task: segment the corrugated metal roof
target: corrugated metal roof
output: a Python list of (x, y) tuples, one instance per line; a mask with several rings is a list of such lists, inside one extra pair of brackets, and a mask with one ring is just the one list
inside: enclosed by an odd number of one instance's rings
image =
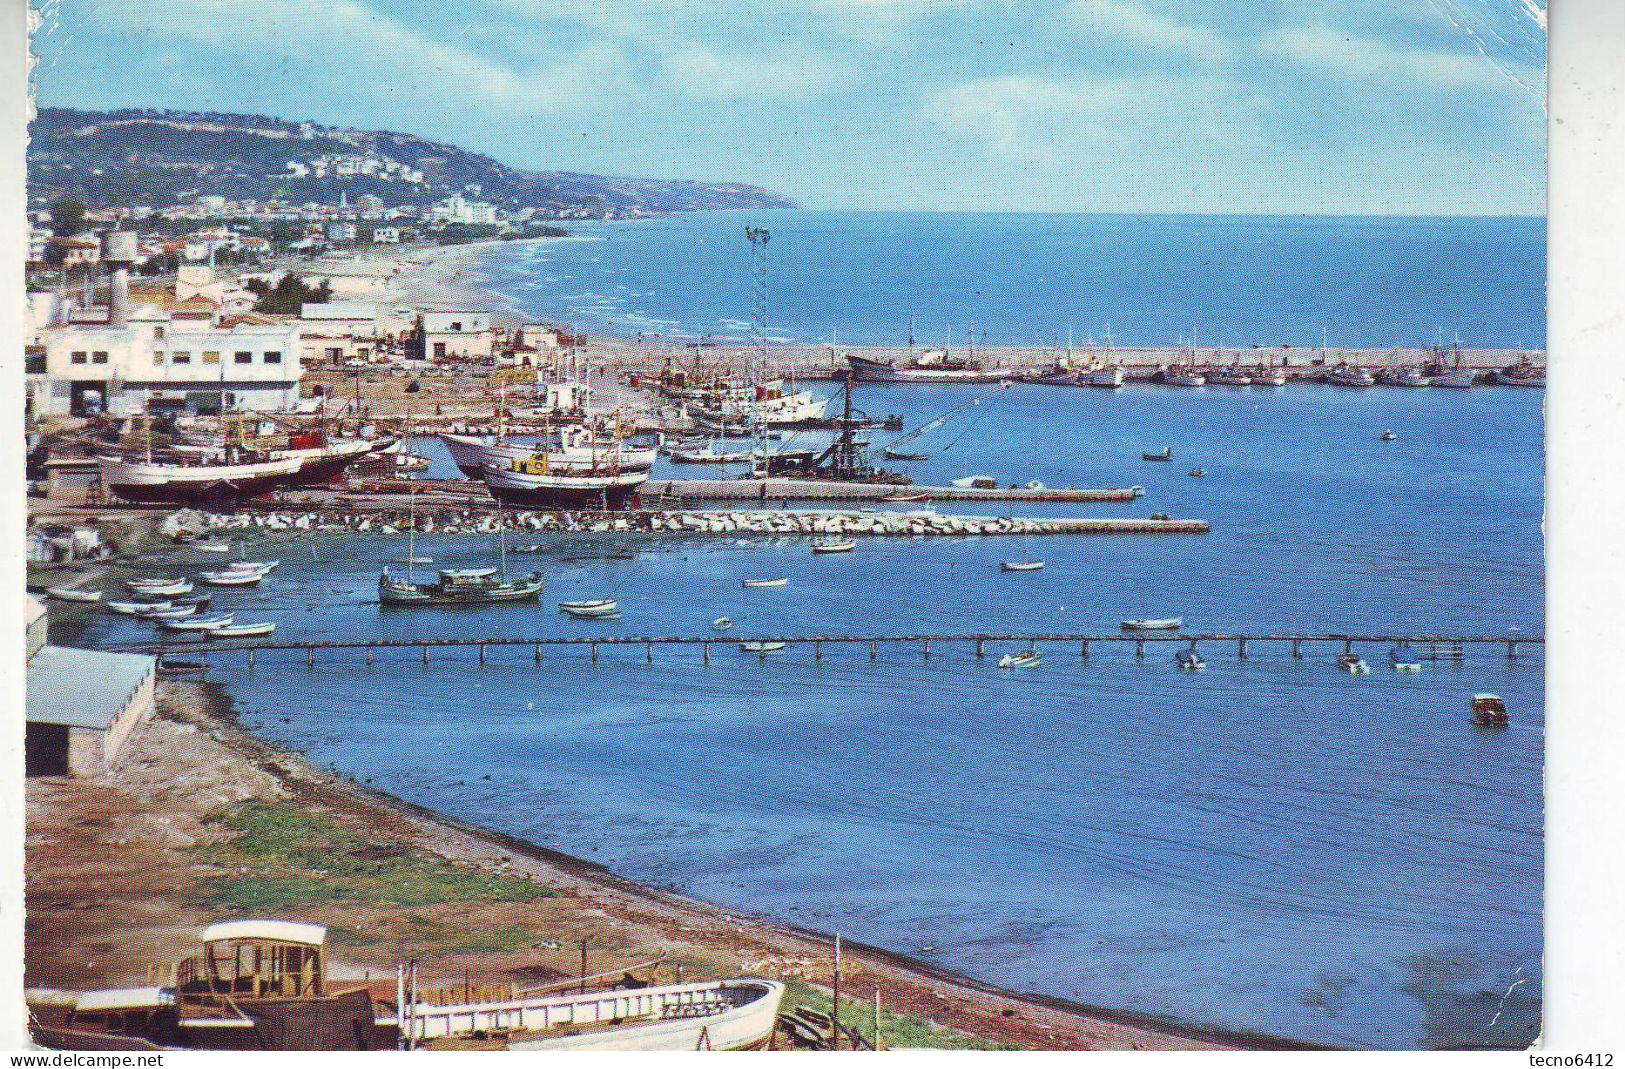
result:
[(79, 728), (108, 729), (133, 692), (155, 668), (155, 658), (145, 655), (110, 653), (46, 645), (29, 661), (27, 671), (27, 720)]

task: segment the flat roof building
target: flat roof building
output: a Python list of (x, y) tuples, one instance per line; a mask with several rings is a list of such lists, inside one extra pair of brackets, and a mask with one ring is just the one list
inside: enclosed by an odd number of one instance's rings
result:
[(27, 776), (94, 776), (117, 765), (132, 732), (153, 711), (157, 661), (151, 656), (95, 651), (48, 645), (46, 639), (47, 613), (37, 600), (28, 598), (25, 761)]

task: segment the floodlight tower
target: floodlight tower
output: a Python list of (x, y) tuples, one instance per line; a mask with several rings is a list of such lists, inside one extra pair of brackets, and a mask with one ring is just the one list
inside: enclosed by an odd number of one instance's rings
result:
[(767, 359), (767, 315), (768, 283), (766, 247), (770, 239), (770, 231), (765, 227), (755, 227), (747, 226), (745, 232), (752, 249), (752, 331), (757, 350), (758, 375), (765, 370)]

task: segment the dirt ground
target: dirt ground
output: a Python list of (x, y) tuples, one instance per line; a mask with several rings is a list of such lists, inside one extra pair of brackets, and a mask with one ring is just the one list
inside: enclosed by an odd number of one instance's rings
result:
[[(585, 939), (589, 975), (660, 961), (638, 975), (661, 983), (753, 973), (788, 981), (787, 1009), (795, 1001), (828, 1011), (832, 953), (825, 939), (624, 881), (596, 866), (446, 821), (331, 776), (251, 739), (224, 717), (222, 699), (198, 683), (163, 682), (158, 713), (138, 733), (118, 770), (91, 780), (33, 779), (28, 784), (26, 979), (29, 986), (74, 988), (167, 982), (170, 963), (192, 948), (201, 925), (231, 916), (266, 915), (327, 924), (335, 971), (393, 977), (397, 962), (418, 959), (426, 987), (441, 987), (446, 1000), (511, 982), (535, 983), (578, 976)], [(842, 972), (843, 1012), (863, 1026), (878, 988), (891, 1045), (1088, 1049), (1182, 1049), (1228, 1044), (1017, 999), (871, 949), (848, 947)]]

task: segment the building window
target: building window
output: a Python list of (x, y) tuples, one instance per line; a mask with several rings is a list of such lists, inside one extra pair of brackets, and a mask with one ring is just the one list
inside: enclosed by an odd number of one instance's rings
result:
[(160, 350), (153, 353), (153, 361), (154, 365), (163, 365), (165, 361), (165, 352)]
[(279, 351), (266, 351), (264, 354), (264, 364), (282, 364), (282, 353)]
[(82, 365), (87, 363), (87, 353), (83, 351), (73, 351), (71, 355), (71, 363), (77, 365)]
[(104, 351), (96, 351), (92, 353), (92, 364), (104, 365), (108, 363), (108, 353)]
[(450, 326), (451, 331), (456, 332), (462, 331), (463, 325), (461, 321), (453, 321)]
[(221, 354), (217, 351), (205, 351), (202, 355), (202, 363), (206, 365), (219, 365)]
[(176, 351), (172, 357), (172, 364), (190, 364), (191, 357), (189, 352), (181, 351)]
[(328, 347), (327, 352), (330, 359), (340, 359), (343, 355), (343, 351), (342, 347)]
[(25, 355), (25, 373), (31, 375), (47, 375), (47, 362), (44, 354), (30, 353)]
[(250, 364), (252, 360), (252, 351), (237, 351), (234, 355), (234, 363), (241, 365)]

